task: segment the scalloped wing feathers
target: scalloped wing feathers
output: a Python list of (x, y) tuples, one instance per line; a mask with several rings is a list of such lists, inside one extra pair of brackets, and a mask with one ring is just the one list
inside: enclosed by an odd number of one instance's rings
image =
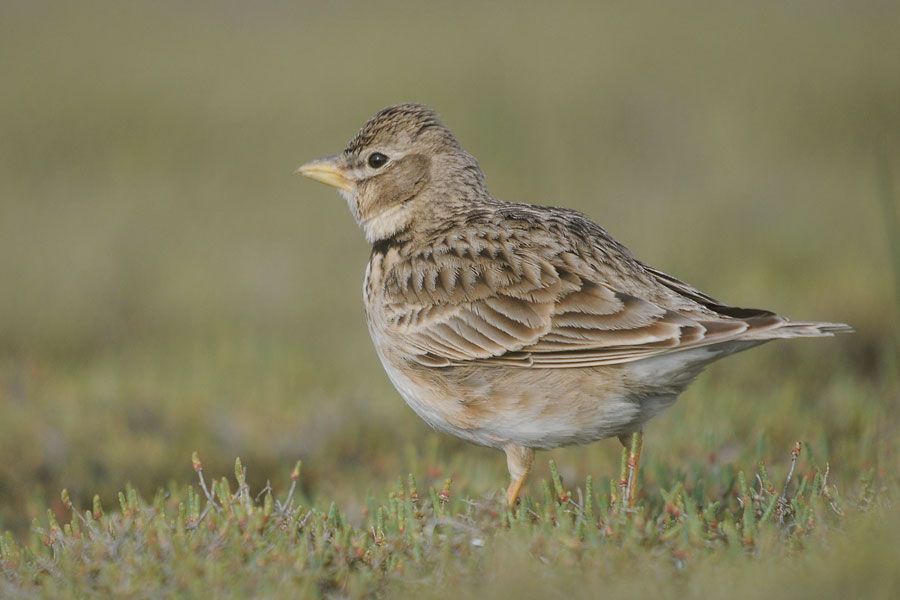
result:
[[(369, 281), (367, 304), (381, 309), (381, 327), (397, 353), (420, 364), (437, 367), (476, 363), (537, 368), (569, 368), (619, 364), (688, 349), (740, 340), (753, 341), (801, 335), (826, 335), (835, 329), (828, 324), (794, 323), (767, 311), (727, 307), (676, 279), (644, 266), (625, 252), (616, 256), (592, 251), (599, 246), (571, 236), (576, 227), (559, 228), (569, 234), (567, 239), (554, 233), (552, 226), (529, 227), (525, 233), (489, 222), (483, 226), (469, 222), (463, 236), (448, 233), (411, 251), (412, 243), (383, 255), (373, 252), (373, 260), (380, 260), (378, 281)], [(594, 238), (612, 239), (592, 222), (598, 231), (590, 232)]]

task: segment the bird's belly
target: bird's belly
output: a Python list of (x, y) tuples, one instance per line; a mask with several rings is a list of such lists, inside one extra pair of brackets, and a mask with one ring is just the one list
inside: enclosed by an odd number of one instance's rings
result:
[(622, 385), (622, 372), (616, 367), (559, 370), (545, 369), (540, 370), (483, 366), (434, 368), (406, 362), (393, 361), (387, 356), (381, 356), (384, 367), (393, 384), (410, 407), (433, 428), (478, 444), (499, 448), (511, 443), (533, 448), (547, 448), (586, 443), (636, 430), (645, 419), (641, 401), (629, 396)]
[(485, 433), (474, 428), (465, 426), (453, 401), (427, 383), (395, 366), (386, 360), (382, 359), (385, 370), (390, 380), (409, 407), (432, 428), (481, 445), (498, 446), (489, 439), (485, 438)]

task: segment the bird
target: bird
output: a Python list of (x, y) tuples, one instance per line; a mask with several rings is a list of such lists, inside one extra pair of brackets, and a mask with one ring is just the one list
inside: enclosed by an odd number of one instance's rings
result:
[(505, 502), (514, 510), (538, 451), (618, 437), (623, 446), (622, 505), (635, 508), (644, 424), (672, 404), (708, 363), (775, 339), (828, 336), (853, 329), (842, 323), (794, 321), (770, 311), (731, 306), (643, 262), (599, 225), (575, 210), (498, 200), (488, 190), (482, 169), (432, 108), (415, 102), (388, 106), (372, 116), (338, 154), (304, 163), (296, 172), (337, 189), (372, 247), (362, 289), (366, 320), (375, 349), (389, 379), (407, 404), (433, 429), (504, 452), (510, 477)]

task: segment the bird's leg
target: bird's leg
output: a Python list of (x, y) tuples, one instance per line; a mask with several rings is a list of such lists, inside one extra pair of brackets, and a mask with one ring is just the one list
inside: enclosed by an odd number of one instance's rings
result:
[(638, 480), (638, 475), (643, 443), (643, 432), (640, 430), (633, 433), (631, 437), (631, 444), (629, 452), (628, 467), (629, 474), (628, 479), (628, 489), (627, 504), (628, 508), (634, 508), (636, 503)]
[(619, 440), (623, 447), (620, 464), (620, 472), (618, 485), (619, 489), (619, 503), (621, 507), (625, 506), (627, 496), (628, 476), (628, 462), (630, 433), (629, 435), (625, 435), (619, 436)]
[(532, 467), (535, 453), (533, 449), (513, 444), (507, 444), (503, 449), (506, 455), (508, 468), (511, 478), (511, 482), (507, 490), (507, 502), (510, 509), (514, 509), (522, 488)]
[(624, 435), (619, 437), (620, 442), (624, 445), (622, 467), (620, 478), (620, 486), (622, 489), (622, 506), (629, 509), (634, 508), (636, 500), (638, 473), (639, 469), (643, 440), (643, 433), (641, 429), (628, 435)]

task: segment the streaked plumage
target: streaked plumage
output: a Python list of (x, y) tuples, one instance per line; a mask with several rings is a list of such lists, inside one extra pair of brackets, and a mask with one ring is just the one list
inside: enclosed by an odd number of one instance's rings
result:
[[(480, 167), (429, 108), (409, 103), (384, 109), (370, 120), (339, 155), (300, 167), (303, 173), (338, 187), (373, 246), (363, 290), (369, 329), (386, 372), (407, 403), (431, 426), (473, 442), (505, 450), (513, 479), (509, 499), (513, 503), (532, 460), (533, 450), (587, 442), (640, 431), (643, 424), (673, 401), (707, 363), (773, 339), (827, 335), (850, 328), (841, 324), (792, 321), (768, 311), (731, 307), (670, 276), (643, 264), (599, 226), (574, 210), (501, 202), (488, 193)], [(373, 152), (388, 159), (384, 166), (371, 167)]]

